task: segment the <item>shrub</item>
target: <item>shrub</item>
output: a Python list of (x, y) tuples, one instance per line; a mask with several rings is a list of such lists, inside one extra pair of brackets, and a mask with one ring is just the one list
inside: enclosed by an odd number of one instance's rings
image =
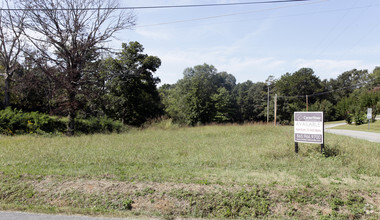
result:
[(353, 115), (351, 114), (347, 114), (344, 119), (347, 123), (348, 124), (352, 124), (353, 120)]
[(52, 133), (63, 132), (67, 129), (65, 123), (56, 118), (37, 112), (25, 113), (20, 110), (12, 110), (9, 106), (7, 109), (0, 111), (0, 132), (7, 135), (12, 134), (41, 133)]
[(355, 113), (353, 119), (354, 120), (356, 125), (360, 125), (365, 123), (367, 122), (366, 115), (364, 112), (359, 111)]
[[(42, 113), (36, 112), (25, 113), (20, 110), (13, 110), (10, 108), (0, 111), (0, 133), (8, 135), (19, 134), (29, 134), (34, 133), (38, 134), (51, 133), (66, 133), (68, 120), (67, 118), (59, 118), (54, 116), (50, 116)], [(105, 117), (100, 118), (82, 119), (77, 119), (75, 122), (75, 131), (79, 133), (85, 134), (100, 133), (121, 132), (123, 128), (122, 123)]]
[(104, 133), (121, 132), (123, 127), (122, 123), (118, 121), (115, 121), (106, 117), (102, 117), (100, 118), (81, 119), (77, 119), (75, 122), (75, 128), (76, 132), (83, 133), (83, 134)]
[(14, 111), (9, 107), (4, 110), (0, 111), (0, 128), (1, 133), (8, 134), (12, 134), (19, 130), (27, 130), (28, 126), (27, 125), (27, 120), (23, 119), (22, 111), (18, 111), (16, 110)]
[(31, 118), (28, 122), (29, 133), (62, 133), (66, 131), (66, 126), (65, 122), (56, 117), (54, 117), (44, 114), (36, 112), (32, 112), (30, 113), (23, 113), (25, 114), (27, 118)]

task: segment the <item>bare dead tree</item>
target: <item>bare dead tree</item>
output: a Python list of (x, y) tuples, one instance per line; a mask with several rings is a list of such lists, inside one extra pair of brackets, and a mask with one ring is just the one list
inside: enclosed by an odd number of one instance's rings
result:
[[(36, 50), (40, 56), (36, 61), (38, 66), (58, 85), (66, 92), (67, 109), (69, 117), (68, 134), (73, 136), (74, 130), (75, 115), (78, 109), (77, 96), (80, 91), (80, 84), (84, 74), (84, 70), (87, 64), (95, 59), (100, 49), (104, 49), (102, 45), (111, 39), (116, 32), (125, 29), (131, 29), (135, 24), (135, 17), (132, 11), (117, 11), (118, 3), (114, 0), (19, 0), (20, 6), (28, 10), (26, 11), (27, 17), (24, 34)], [(59, 72), (51, 72), (52, 66)]]
[(3, 10), (0, 11), (0, 64), (4, 70), (2, 74), (4, 77), (4, 106), (6, 107), (10, 106), (10, 84), (13, 76), (16, 71), (19, 67), (19, 57), (22, 50), (24, 46), (24, 41), (21, 40), (23, 28), (25, 17), (25, 13), (20, 13), (16, 16), (14, 12), (10, 10), (10, 0), (3, 0), (1, 7)]

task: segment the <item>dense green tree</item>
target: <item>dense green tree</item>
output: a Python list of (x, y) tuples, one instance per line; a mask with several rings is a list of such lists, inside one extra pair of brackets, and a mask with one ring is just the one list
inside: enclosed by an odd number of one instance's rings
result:
[(221, 72), (216, 74), (217, 78), (217, 82), (218, 87), (222, 87), (226, 89), (226, 90), (231, 92), (234, 88), (236, 85), (236, 78), (231, 74), (226, 73), (228, 72)]
[(25, 66), (22, 71), (15, 75), (13, 84), (12, 89), (12, 98), (13, 106), (18, 109), (22, 109), (23, 111), (28, 112), (39, 111), (39, 112), (52, 114), (54, 113), (60, 115), (60, 110), (56, 109), (58, 100), (56, 95), (56, 91), (54, 83), (38, 68), (34, 66)]
[(246, 121), (266, 121), (267, 89), (267, 85), (261, 82), (255, 83), (250, 81), (246, 81), (246, 82), (238, 84), (235, 89), (236, 100), (238, 107), (237, 111), (239, 112), (237, 117), (240, 122)]
[(253, 87), (253, 82), (249, 80), (245, 82), (237, 84), (234, 91), (235, 92), (236, 100), (238, 108), (238, 112), (237, 119), (240, 121), (250, 121), (254, 119), (253, 113), (254, 107), (252, 98), (249, 94), (250, 92), (250, 88)]
[(219, 87), (217, 91), (217, 93), (213, 94), (211, 97), (212, 102), (215, 104), (215, 110), (216, 112), (213, 121), (224, 123), (225, 122), (232, 122), (234, 118), (234, 102), (232, 94), (224, 87)]
[(180, 90), (178, 89), (177, 84), (163, 84), (159, 89), (159, 91), (162, 102), (164, 109), (165, 114), (171, 118), (172, 118), (174, 122), (179, 123), (185, 123), (186, 119), (186, 115), (184, 111), (183, 112), (184, 107), (183, 105), (185, 104), (184, 99), (185, 97), (180, 94)]
[(323, 111), (324, 113), (325, 122), (326, 121), (333, 121), (337, 119), (337, 117), (335, 114), (335, 109), (332, 103), (329, 101), (325, 99), (321, 100), (317, 100), (314, 104), (310, 106), (309, 110), (312, 111)]
[(106, 72), (106, 88), (110, 92), (106, 94), (106, 102), (105, 110), (106, 114), (113, 118), (121, 120), (126, 124), (131, 125), (140, 125), (150, 118), (158, 117), (162, 112), (160, 100), (156, 85), (160, 82), (159, 78), (152, 76), (161, 65), (161, 60), (157, 57), (148, 55), (143, 53), (144, 49), (140, 43), (136, 42), (131, 42), (128, 44), (122, 43), (122, 52), (118, 54), (117, 58), (108, 58), (103, 65)]
[(366, 113), (368, 108), (372, 108), (372, 120), (375, 120), (376, 115), (380, 113), (380, 91), (376, 91), (363, 89), (358, 89), (351, 93), (349, 97), (345, 97), (338, 102), (337, 107), (338, 113), (349, 123), (354, 121), (358, 124), (364, 123)]
[(294, 111), (300, 111), (306, 109), (306, 95), (310, 95), (308, 98), (309, 105), (313, 104), (317, 99), (317, 97), (312, 95), (323, 91), (320, 79), (315, 75), (313, 70), (309, 68), (302, 68), (294, 73), (287, 73), (281, 76), (281, 78), (276, 82), (275, 87), (276, 92), (279, 97), (277, 102), (278, 104), (278, 108), (277, 113), (278, 119), (284, 122), (291, 122)]
[(178, 82), (178, 86), (180, 94), (183, 94), (185, 98), (185, 103), (183, 111), (187, 114), (187, 118), (186, 122), (193, 125), (199, 123), (203, 123), (203, 124), (211, 122), (215, 114), (215, 109), (211, 97), (213, 94), (217, 92), (218, 87), (217, 83), (218, 77), (216, 76), (217, 70), (214, 66), (205, 64), (203, 65), (199, 65), (192, 68), (187, 68), (184, 72), (184, 78)]
[(333, 104), (335, 104), (340, 101), (343, 97), (347, 97), (358, 88), (360, 88), (364, 86), (367, 86), (369, 81), (370, 81), (369, 75), (367, 70), (362, 70), (352, 69), (354, 70), (347, 71), (341, 74), (335, 79), (330, 79), (328, 90), (333, 91), (332, 95), (334, 99), (330, 100)]
[(338, 117), (344, 119), (347, 123), (351, 124), (354, 111), (353, 106), (353, 102), (352, 98), (346, 97), (344, 97), (338, 102), (336, 107), (338, 115)]
[[(236, 80), (232, 75), (225, 72), (218, 73), (217, 69), (213, 65), (204, 64), (185, 69), (183, 73), (184, 77), (178, 81), (175, 85), (171, 86), (166, 85), (160, 89), (165, 105), (166, 105), (165, 110), (169, 116), (179, 123), (183, 123), (191, 125), (209, 123), (213, 121), (233, 121), (234, 99), (232, 92), (235, 86)], [(223, 95), (227, 97), (221, 97)]]
[(380, 67), (376, 67), (373, 71), (373, 72), (370, 76), (370, 77), (372, 81), (372, 88), (379, 87), (380, 87)]
[(376, 115), (380, 113), (379, 105), (380, 101), (380, 91), (364, 91), (358, 98), (358, 103), (360, 103), (361, 108), (360, 110), (365, 113), (366, 113), (368, 108), (372, 108), (372, 120), (375, 120), (376, 116)]
[(81, 90), (81, 94), (78, 94), (77, 97), (79, 108), (78, 116), (82, 118), (100, 117), (107, 116), (105, 110), (107, 105), (107, 101), (106, 97), (109, 91), (106, 85), (108, 72), (111, 66), (106, 66), (109, 64), (108, 60), (113, 60), (108, 58), (97, 59), (92, 62), (87, 63), (86, 67), (83, 72)]

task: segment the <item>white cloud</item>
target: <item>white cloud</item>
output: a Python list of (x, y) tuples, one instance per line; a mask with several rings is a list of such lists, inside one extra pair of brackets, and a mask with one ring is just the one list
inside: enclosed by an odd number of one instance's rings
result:
[(142, 37), (147, 38), (153, 40), (170, 40), (171, 36), (168, 32), (169, 31), (153, 31), (148, 29), (144, 29), (138, 28), (135, 32)]
[(256, 81), (263, 81), (270, 75), (276, 75), (278, 72), (286, 62), (283, 60), (279, 60), (272, 57), (268, 57), (262, 58), (258, 57), (252, 58), (246, 57), (244, 58), (237, 58), (229, 59), (227, 62), (219, 64), (221, 69), (233, 74), (239, 82), (250, 80), (255, 82)]
[(303, 67), (308, 67), (313, 69), (316, 75), (323, 79), (335, 78), (342, 73), (353, 69), (366, 69), (370, 71), (371, 71), (375, 68), (375, 64), (365, 63), (364, 61), (360, 60), (335, 60), (321, 59), (307, 60), (303, 59), (299, 59), (294, 62), (294, 66), (298, 69), (299, 69)]
[(284, 60), (280, 60), (270, 57), (248, 57), (238, 58), (233, 55), (234, 47), (219, 47), (215, 48), (211, 48), (199, 50), (194, 49), (186, 51), (179, 50), (162, 52), (154, 51), (148, 53), (154, 54), (161, 58), (162, 62), (162, 65), (158, 72), (157, 76), (161, 78), (163, 83), (175, 83), (177, 80), (182, 78), (182, 73), (185, 68), (206, 63), (214, 65), (219, 71), (225, 71), (235, 76), (238, 82), (243, 82), (249, 80), (254, 81), (264, 81), (269, 75), (273, 75), (283, 68), (286, 63)]
[(274, 75), (277, 79), (287, 72), (294, 72), (304, 67), (312, 68), (317, 76), (321, 79), (326, 79), (335, 78), (342, 73), (355, 68), (358, 69), (367, 69), (371, 71), (375, 68), (375, 64), (366, 63), (360, 60), (331, 60), (313, 59), (309, 60), (303, 59), (290, 60), (280, 59), (273, 57), (236, 57), (228, 51), (232, 48), (211, 48), (202, 50), (180, 51), (180, 50), (162, 53), (155, 53), (161, 58), (163, 62), (162, 66), (159, 70), (157, 76), (161, 78), (163, 83), (175, 83), (177, 80), (182, 78), (182, 73), (185, 68), (206, 63), (214, 65), (219, 71), (225, 71), (235, 76), (238, 82), (243, 82), (249, 80), (255, 82), (260, 81), (262, 82), (266, 80), (269, 75)]

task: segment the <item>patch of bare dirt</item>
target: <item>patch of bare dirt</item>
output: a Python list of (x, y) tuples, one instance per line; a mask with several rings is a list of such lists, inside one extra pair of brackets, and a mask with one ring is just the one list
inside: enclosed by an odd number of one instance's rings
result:
[(133, 206), (133, 210), (138, 211), (158, 212), (165, 215), (180, 214), (184, 214), (189, 206), (188, 202), (181, 201), (177, 199), (168, 197), (156, 198), (153, 196), (151, 196), (151, 200), (145, 197), (140, 197), (135, 200)]
[[(190, 203), (188, 201), (175, 198), (167, 195), (167, 193), (176, 190), (180, 190), (203, 194), (217, 192), (224, 190), (239, 190), (243, 188), (239, 186), (232, 187), (228, 187), (217, 185), (204, 185), (194, 184), (174, 183), (168, 182), (164, 183), (146, 182), (123, 182), (107, 180), (75, 179), (60, 180), (60, 179), (53, 176), (49, 176), (39, 181), (35, 181), (32, 183), (36, 191), (44, 193), (51, 193), (58, 195), (75, 191), (86, 194), (100, 194), (107, 193), (112, 194), (114, 193), (125, 194), (133, 198), (132, 210), (152, 213), (157, 212), (163, 215), (186, 215), (187, 211), (190, 207)], [(60, 207), (69, 205), (68, 201), (64, 200), (59, 195), (58, 198), (49, 199), (48, 203), (52, 205)]]

